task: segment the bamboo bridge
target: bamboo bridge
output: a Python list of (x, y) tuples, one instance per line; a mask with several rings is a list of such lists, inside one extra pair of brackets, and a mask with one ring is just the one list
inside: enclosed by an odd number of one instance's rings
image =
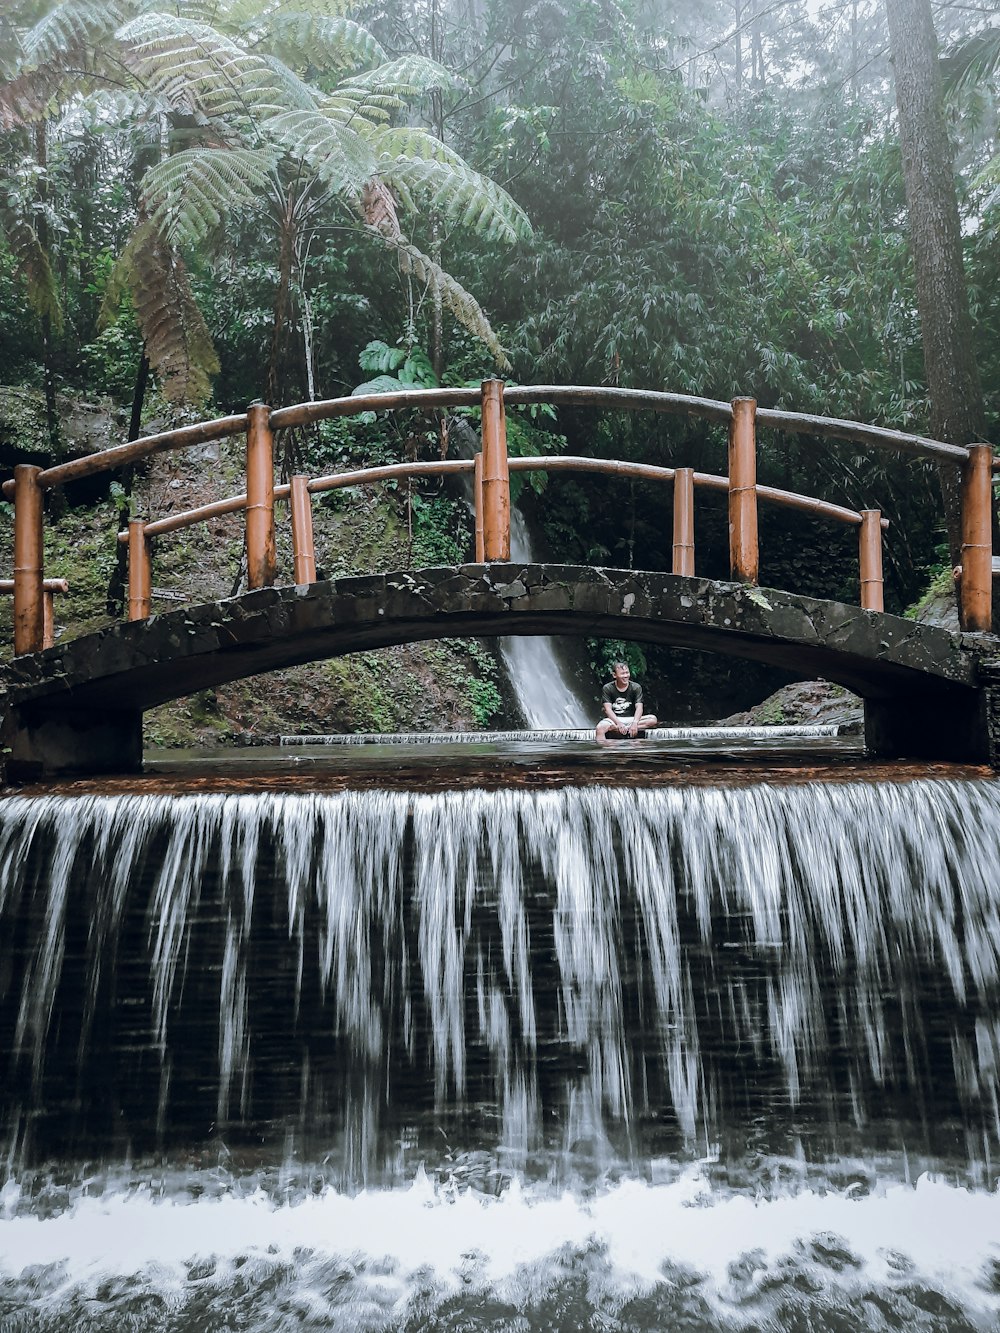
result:
[[(846, 685), (865, 699), (867, 746), (873, 754), (992, 761), (993, 678), (1000, 642), (992, 633), (992, 446), (961, 447), (872, 425), (759, 408), (751, 397), (724, 402), (675, 394), (614, 388), (508, 385), (489, 379), (479, 388), (416, 390), (307, 403), (275, 410), (257, 403), (244, 413), (168, 431), (45, 469), (20, 464), (2, 492), (14, 501), (14, 572), (5, 586), (14, 597), (14, 658), (0, 677), (6, 692), (3, 736), (10, 779), (139, 769), (143, 710), (197, 690), (271, 669), (407, 641), (467, 635), (562, 634), (675, 644), (773, 663), (807, 678), (818, 676)], [(959, 635), (913, 623), (883, 611), (882, 544), (886, 520), (877, 509), (856, 510), (757, 483), (756, 438), (760, 427), (848, 441), (954, 467), (960, 474), (962, 517)], [(128, 551), (128, 621), (55, 646), (52, 599), (66, 584), (44, 577), (44, 493), (65, 483), (136, 463), (149, 456), (238, 435), (246, 437), (246, 493), (161, 518), (133, 518), (119, 538)], [(671, 487), (673, 535), (670, 573), (510, 562), (510, 474), (529, 471), (603, 473)], [(396, 479), (469, 474), (475, 503), (475, 549), (468, 565), (318, 581), (310, 497), (327, 491)], [(505, 409), (540, 403), (684, 414), (728, 428), (728, 473), (724, 476), (626, 461), (568, 456), (508, 457)], [(274, 484), (274, 436), (278, 430), (364, 412), (479, 407), (483, 442), (474, 458), (407, 462)], [(759, 586), (758, 509), (760, 503), (778, 505), (857, 529), (860, 607)], [(154, 540), (228, 513), (244, 515), (248, 591), (239, 597), (152, 615)], [(699, 490), (727, 495), (730, 542), (730, 580), (709, 580), (696, 575), (694, 499)], [(276, 553), (276, 505), (288, 504), (293, 550), (292, 580), (279, 587)]]

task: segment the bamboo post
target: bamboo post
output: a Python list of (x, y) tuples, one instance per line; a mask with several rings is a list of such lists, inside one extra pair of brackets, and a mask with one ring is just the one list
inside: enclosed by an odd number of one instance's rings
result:
[(960, 618), (962, 630), (972, 632), (990, 632), (992, 625), (992, 469), (993, 455), (991, 445), (975, 444), (969, 447), (969, 457), (963, 471), (961, 528), (962, 544), (962, 572), (960, 594)]
[(880, 612), (884, 611), (883, 590), (881, 511), (877, 510), (861, 510), (862, 521), (859, 531), (859, 554), (861, 605), (863, 609)]
[(503, 400), (503, 380), (491, 379), (482, 382), (482, 446), (484, 561), (510, 561), (510, 503), (505, 418)]
[(690, 468), (679, 468), (675, 470), (673, 504), (673, 553), (672, 570), (674, 574), (693, 576), (695, 572), (694, 541), (694, 470)]
[(246, 539), (248, 585), (251, 590), (273, 586), (276, 569), (276, 551), (274, 515), (273, 436), (270, 426), (270, 407), (257, 403), (248, 409), (247, 452), (247, 476)]
[(308, 488), (309, 476), (297, 473), (290, 478), (290, 501), (295, 581), (296, 585), (310, 584), (316, 582), (316, 569), (311, 498)]
[(484, 563), (485, 559), (483, 482), (483, 452), (477, 452), (474, 457), (474, 480), (473, 484), (475, 528), (475, 538), (474, 559), (475, 563)]
[(15, 466), (14, 565), (14, 654), (19, 655), (40, 651), (44, 645), (44, 601), (43, 592), (44, 572), (43, 493), (37, 479), (42, 469), (36, 465), (20, 464)]
[(152, 578), (151, 555), (151, 543), (145, 532), (145, 521), (140, 518), (130, 518), (128, 524), (128, 620), (133, 621), (145, 619), (151, 615), (151, 582)]
[(729, 515), (731, 576), (738, 581), (754, 584), (758, 581), (759, 559), (757, 519), (755, 431), (756, 400), (740, 396), (732, 401), (732, 415), (729, 434)]

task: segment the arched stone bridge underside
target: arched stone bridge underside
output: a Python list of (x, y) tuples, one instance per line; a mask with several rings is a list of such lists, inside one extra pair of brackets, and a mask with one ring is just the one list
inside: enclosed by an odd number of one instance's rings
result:
[(119, 625), (10, 663), (2, 672), (7, 693), (4, 728), (9, 776), (22, 778), (76, 772), (135, 771), (141, 764), (141, 719), (144, 709), (195, 691), (270, 670), (399, 643), (447, 637), (535, 634), (608, 637), (706, 650), (773, 664), (807, 679), (820, 677), (842, 684), (865, 698), (867, 744), (875, 753), (986, 761), (988, 754), (983, 659), (1000, 653), (1000, 641), (991, 636), (953, 634), (896, 617), (780, 591), (668, 574), (543, 564), (496, 564), (408, 571), (263, 590)]

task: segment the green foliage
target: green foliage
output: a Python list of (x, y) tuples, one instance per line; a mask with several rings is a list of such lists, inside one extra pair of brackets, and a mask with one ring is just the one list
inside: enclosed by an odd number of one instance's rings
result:
[(459, 565), (468, 559), (471, 545), (471, 533), (467, 517), (460, 506), (446, 496), (425, 497), (414, 490), (410, 498), (413, 523), (413, 557), (415, 565)]
[(633, 676), (641, 680), (647, 673), (647, 659), (645, 651), (642, 646), (618, 640), (608, 640), (588, 638), (586, 642), (587, 657), (595, 676), (599, 678), (602, 684), (611, 678), (613, 664), (618, 660), (626, 661)]
[(355, 395), (401, 392), (407, 389), (438, 387), (438, 381), (429, 358), (421, 348), (413, 347), (408, 350), (400, 347), (391, 347), (379, 340), (372, 340), (359, 355), (359, 362), (363, 370), (380, 372), (374, 378), (359, 385), (351, 392)]
[(477, 727), (487, 728), (491, 722), (502, 710), (502, 699), (496, 684), (491, 680), (486, 680), (476, 677), (469, 677), (466, 685)]
[(133, 391), (137, 369), (143, 348), (142, 339), (134, 320), (126, 315), (108, 325), (90, 342), (80, 348), (78, 363), (79, 373), (91, 392), (108, 395), (121, 402), (127, 402)]

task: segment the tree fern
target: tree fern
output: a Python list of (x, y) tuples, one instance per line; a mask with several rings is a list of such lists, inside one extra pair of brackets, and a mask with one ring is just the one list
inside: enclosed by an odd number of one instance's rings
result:
[(320, 103), (317, 90), (300, 78), (283, 62), (276, 57), (266, 54), (261, 57), (271, 71), (276, 89), (280, 89), (281, 107), (287, 110), (317, 110)]
[(344, 80), (341, 86), (342, 90), (353, 88), (371, 92), (386, 92), (399, 97), (412, 97), (436, 90), (467, 88), (466, 82), (435, 61), (416, 54), (408, 54), (370, 70)]
[(266, 188), (274, 159), (263, 153), (244, 149), (201, 148), (184, 151), (169, 157), (148, 172), (143, 182), (142, 201), (143, 211), (172, 246), (194, 245), (235, 214), (253, 204), (260, 192)]
[[(39, 70), (27, 71), (0, 86), (0, 129), (7, 130), (43, 119), (48, 116), (73, 87), (74, 81), (60, 62)], [(77, 58), (84, 61), (86, 54), (83, 50), (67, 52), (67, 62)]]
[(269, 139), (294, 157), (305, 161), (324, 180), (337, 190), (357, 194), (364, 181), (375, 174), (375, 156), (367, 140), (353, 128), (338, 123), (322, 113), (300, 112), (296, 111), (273, 116), (263, 123), (262, 129)]
[(257, 116), (282, 108), (280, 84), (266, 62), (207, 25), (155, 12), (141, 17), (119, 29), (117, 35), (123, 62), (141, 83), (177, 109), (218, 121), (229, 119), (253, 121)]
[(404, 109), (406, 104), (403, 99), (392, 94), (383, 92), (374, 92), (360, 88), (340, 88), (322, 101), (322, 109), (327, 116), (341, 124), (354, 125), (359, 119), (372, 126), (387, 125), (393, 113)]
[(139, 5), (129, 0), (63, 0), (42, 17), (22, 38), (22, 46), (27, 64), (34, 68), (62, 58), (66, 53), (77, 48), (90, 46), (109, 36), (135, 13)]
[(346, 18), (317, 13), (280, 11), (265, 18), (265, 43), (268, 51), (286, 63), (296, 63), (319, 70), (337, 72), (385, 60), (385, 52), (371, 33), (359, 24)]
[(460, 324), (486, 345), (500, 369), (506, 372), (511, 369), (510, 362), (485, 313), (475, 299), (460, 283), (433, 260), (402, 237), (394, 238), (378, 231), (379, 239), (398, 253), (401, 271), (411, 274), (426, 287), (431, 294), (439, 295), (445, 305)]
[(211, 389), (210, 377), (218, 372), (219, 366), (208, 329), (193, 296), (187, 271), (181, 259), (171, 249), (148, 219), (134, 232), (109, 284), (109, 298), (125, 283), (129, 287), (151, 367), (157, 373), (164, 395), (173, 403), (202, 403), (209, 397)]
[(511, 244), (531, 236), (531, 226), (522, 209), (499, 185), (476, 172), (459, 159), (449, 162), (431, 158), (423, 159), (401, 156), (379, 158), (378, 173), (395, 188), (409, 195), (415, 191), (425, 198), (429, 207), (446, 220), (469, 228), (486, 239)]

